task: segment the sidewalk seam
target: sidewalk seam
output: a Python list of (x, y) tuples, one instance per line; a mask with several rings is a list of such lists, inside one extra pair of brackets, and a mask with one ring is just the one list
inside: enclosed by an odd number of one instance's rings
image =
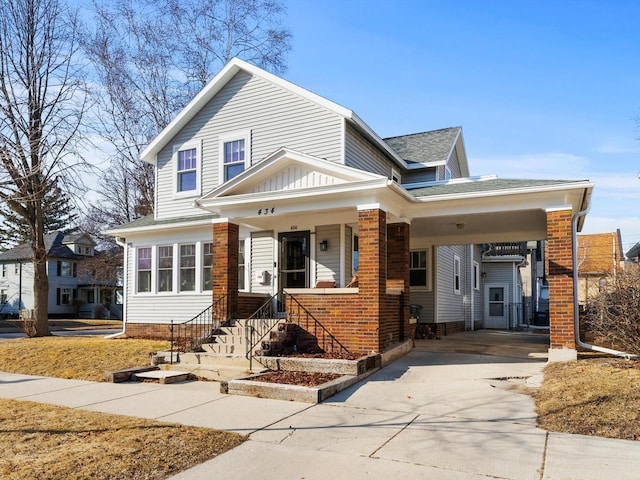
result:
[(371, 453), (368, 457), (370, 458), (374, 458), (374, 455), (390, 442), (399, 435), (412, 424), (416, 421), (416, 419), (420, 417), (420, 413), (412, 419), (402, 428), (389, 438), (381, 445)]
[(540, 475), (539, 480), (543, 480), (544, 476), (546, 463), (546, 459), (548, 444), (549, 436), (549, 432), (547, 431), (545, 435), (545, 441), (543, 450), (542, 461), (540, 471)]

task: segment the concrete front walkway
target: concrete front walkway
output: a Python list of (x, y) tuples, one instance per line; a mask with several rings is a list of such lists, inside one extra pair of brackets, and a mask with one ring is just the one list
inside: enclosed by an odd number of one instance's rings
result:
[(170, 385), (140, 384), (105, 384), (0, 373), (0, 397), (25, 399), (80, 408), (230, 430), (249, 435), (250, 440), (233, 450), (174, 477), (178, 479), (207, 479), (219, 476), (237, 479), (296, 479), (359, 478), (506, 479), (636, 479), (640, 465), (640, 442), (622, 441), (547, 432), (536, 427), (532, 400), (510, 387), (538, 379), (544, 364), (545, 338), (534, 334), (484, 331), (454, 335), (438, 340), (421, 341), (411, 353), (360, 383), (319, 405), (222, 395), (216, 382), (194, 382)]

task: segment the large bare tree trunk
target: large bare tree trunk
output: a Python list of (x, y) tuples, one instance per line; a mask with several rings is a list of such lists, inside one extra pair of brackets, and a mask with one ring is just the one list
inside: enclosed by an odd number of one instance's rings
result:
[(48, 303), (49, 283), (46, 269), (47, 263), (47, 256), (46, 247), (44, 241), (44, 223), (42, 213), (38, 214), (38, 210), (41, 210), (41, 205), (36, 205), (36, 221), (32, 243), (34, 272), (34, 281), (33, 285), (34, 295), (34, 308), (35, 336), (46, 336), (50, 334), (48, 319)]

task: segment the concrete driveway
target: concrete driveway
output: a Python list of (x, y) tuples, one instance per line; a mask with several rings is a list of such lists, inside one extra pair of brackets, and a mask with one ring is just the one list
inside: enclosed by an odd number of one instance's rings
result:
[(412, 352), (361, 383), (340, 393), (325, 403), (306, 408), (250, 434), (250, 441), (218, 458), (175, 477), (179, 479), (207, 479), (215, 471), (236, 478), (292, 479), (367, 478), (413, 479), (418, 478), (449, 479), (627, 479), (636, 478), (640, 459), (640, 443), (562, 434), (549, 434), (537, 427), (533, 401), (529, 396), (517, 392), (513, 386), (541, 380), (549, 338), (541, 334), (522, 332), (479, 331), (452, 335), (439, 340), (420, 341)]

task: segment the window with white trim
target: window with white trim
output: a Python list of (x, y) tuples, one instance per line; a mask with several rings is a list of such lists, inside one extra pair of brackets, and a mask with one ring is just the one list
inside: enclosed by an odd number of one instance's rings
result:
[(476, 290), (480, 290), (480, 267), (478, 262), (474, 261), (473, 264), (473, 268), (474, 288)]
[(197, 190), (197, 150), (195, 147), (177, 151), (177, 192), (188, 192)]
[(58, 264), (58, 276), (63, 277), (70, 277), (75, 276), (74, 273), (74, 267), (73, 262), (69, 261), (59, 261)]
[(250, 164), (250, 130), (243, 130), (245, 131), (233, 132), (219, 136), (220, 143), (221, 179), (224, 183), (243, 172)]
[(2, 274), (1, 274), (3, 278), (6, 278), (7, 276), (7, 264), (3, 263), (2, 266)]
[(62, 305), (70, 305), (72, 300), (73, 293), (73, 289), (71, 288), (63, 287), (65, 288), (60, 288), (60, 300), (59, 304)]
[(152, 251), (151, 247), (137, 248), (137, 293), (147, 292), (151, 292), (151, 281), (152, 259)]
[(428, 259), (427, 250), (410, 251), (410, 263), (409, 267), (410, 271), (410, 287), (428, 287)]
[(3, 305), (7, 304), (8, 302), (8, 294), (6, 289), (2, 289), (1, 291), (0, 289), (0, 304)]
[(451, 170), (446, 166), (445, 165), (444, 172), (444, 180), (450, 180), (452, 177)]
[(191, 291), (195, 291), (196, 252), (196, 248), (195, 244), (186, 244), (184, 245), (180, 245), (180, 273), (179, 271), (180, 285), (179, 292)]
[(173, 291), (173, 246), (159, 246), (158, 249), (158, 292), (169, 292)]
[(461, 286), (460, 263), (460, 258), (458, 255), (454, 255), (453, 264), (453, 285), (454, 293), (458, 295), (461, 293)]
[(391, 173), (391, 180), (398, 184), (401, 184), (401, 177), (400, 173), (396, 170), (392, 168)]
[(202, 291), (212, 291), (212, 269), (213, 249), (213, 245), (210, 241), (202, 244)]
[(245, 271), (246, 267), (245, 252), (245, 244), (244, 240), (240, 240), (239, 244), (238, 267), (238, 286), (239, 290), (245, 290)]
[(15, 265), (14, 263), (14, 273), (15, 275), (19, 275), (20, 269), (20, 263), (16, 263)]

